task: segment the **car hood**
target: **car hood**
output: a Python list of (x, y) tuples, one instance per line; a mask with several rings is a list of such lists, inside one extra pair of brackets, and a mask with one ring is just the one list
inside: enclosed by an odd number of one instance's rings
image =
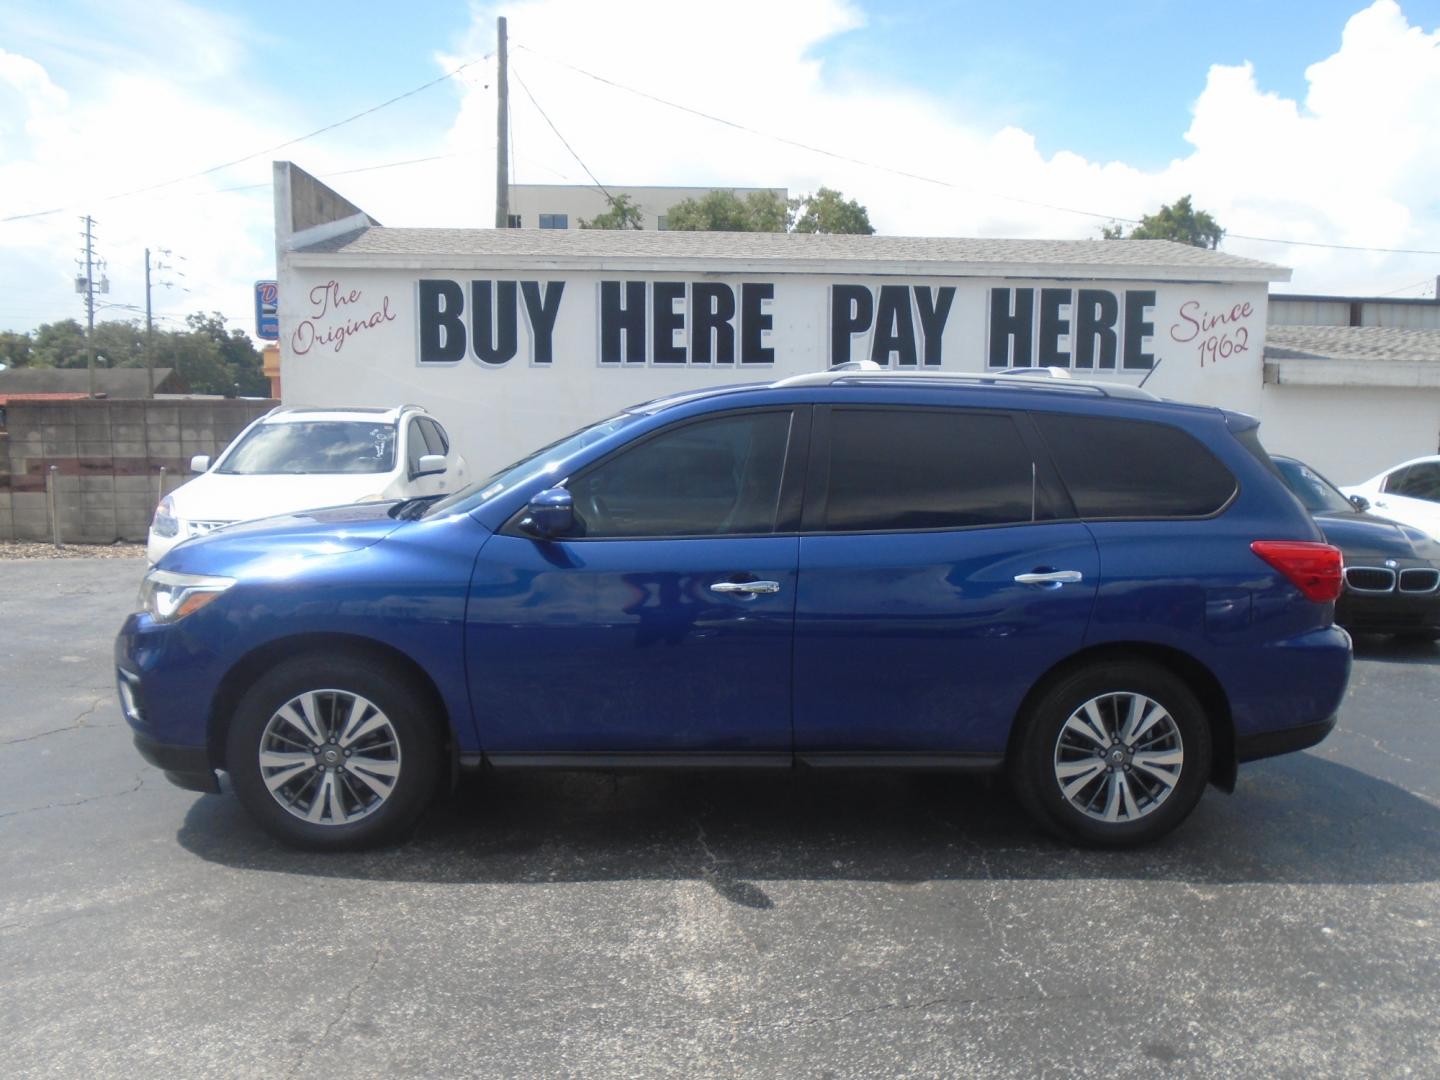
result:
[(1426, 532), (1373, 514), (1337, 512), (1314, 515), (1328, 542), (1340, 548), (1347, 557), (1381, 557), (1440, 560), (1440, 546)]
[(293, 565), (298, 560), (356, 551), (373, 545), (406, 523), (388, 514), (395, 502), (371, 503), (315, 509), (234, 524), (176, 546), (157, 564), (164, 569), (184, 572), (224, 574), (261, 559), (276, 566)]
[(318, 507), (329, 507), (354, 503), (367, 496), (380, 495), (394, 477), (390, 473), (236, 474), (208, 472), (192, 479), (171, 493), (176, 516), (184, 520), (226, 522), (258, 519)]

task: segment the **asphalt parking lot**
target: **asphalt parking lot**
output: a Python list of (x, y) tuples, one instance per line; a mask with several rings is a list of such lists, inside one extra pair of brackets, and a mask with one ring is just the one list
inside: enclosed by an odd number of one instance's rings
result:
[(469, 784), (432, 812), (408, 847), (356, 856), (318, 857), (281, 849), (252, 827), (233, 797), (180, 792), (134, 754), (114, 696), (110, 651), (114, 633), (133, 600), (142, 560), (0, 561), (0, 1071), (9, 1076), (975, 1076), (1422, 1076), (1440, 1071), (1440, 647), (1363, 639), (1340, 729), (1315, 750), (1245, 767), (1235, 796), (1210, 791), (1189, 823), (1161, 845), (1124, 855), (1071, 850), (1036, 834), (1000, 784), (938, 776), (507, 775)]

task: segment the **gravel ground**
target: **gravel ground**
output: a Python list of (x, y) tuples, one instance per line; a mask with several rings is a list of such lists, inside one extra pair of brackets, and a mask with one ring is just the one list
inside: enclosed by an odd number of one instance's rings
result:
[(108, 545), (82, 544), (66, 544), (57, 549), (51, 542), (0, 541), (0, 560), (15, 559), (96, 558), (144, 558), (146, 546), (140, 543), (118, 542)]

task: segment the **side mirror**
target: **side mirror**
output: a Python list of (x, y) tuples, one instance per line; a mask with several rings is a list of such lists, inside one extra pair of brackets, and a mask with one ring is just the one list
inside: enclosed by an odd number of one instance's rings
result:
[(1366, 512), (1370, 507), (1370, 501), (1362, 495), (1355, 494), (1349, 496), (1349, 500), (1358, 512)]
[(417, 478), (432, 475), (443, 474), (446, 470), (446, 459), (444, 455), (436, 454), (425, 454), (418, 459), (417, 467), (411, 478)]
[(529, 502), (526, 514), (519, 523), (521, 529), (538, 537), (547, 538), (563, 534), (571, 530), (574, 523), (573, 500), (571, 493), (563, 488), (552, 488), (537, 493)]
[(193, 473), (203, 473), (209, 470), (211, 462), (210, 455), (193, 455), (190, 462), (190, 471)]

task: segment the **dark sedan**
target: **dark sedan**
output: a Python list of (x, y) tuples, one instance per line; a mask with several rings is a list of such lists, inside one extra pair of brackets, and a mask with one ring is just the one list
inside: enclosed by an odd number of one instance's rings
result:
[(1440, 544), (1423, 531), (1368, 513), (1363, 498), (1354, 503), (1328, 480), (1299, 460), (1275, 455), (1274, 460), (1288, 486), (1312, 514), (1330, 543), (1342, 550), (1344, 562), (1344, 590), (1337, 601), (1336, 621), (1356, 633), (1391, 633), (1423, 640), (1440, 640)]

